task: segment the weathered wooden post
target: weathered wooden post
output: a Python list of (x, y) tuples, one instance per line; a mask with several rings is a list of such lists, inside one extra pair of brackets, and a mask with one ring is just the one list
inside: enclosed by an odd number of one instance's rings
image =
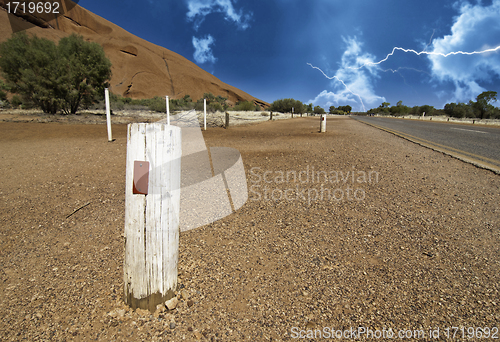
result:
[(322, 133), (326, 132), (326, 115), (322, 114), (321, 116), (320, 114), (320, 133)]
[(108, 138), (108, 142), (112, 142), (113, 141), (112, 136), (111, 119), (110, 115), (111, 115), (110, 105), (109, 94), (109, 89), (107, 88), (105, 88), (105, 100), (106, 110), (107, 128)]
[(273, 113), (274, 112), (270, 111), (270, 119), (272, 122), (273, 118)]
[(166, 96), (166, 107), (167, 121), (167, 125), (170, 125), (170, 117), (169, 100), (169, 96)]
[(206, 132), (206, 99), (204, 99), (204, 129)]
[(225, 129), (228, 129), (229, 127), (229, 122), (230, 118), (229, 117), (229, 113), (227, 112), (225, 112)]
[(134, 123), (128, 125), (127, 140), (125, 213), (124, 299), (133, 309), (140, 308), (154, 312), (157, 305), (173, 297), (177, 286), (177, 272), (179, 233), (180, 190), (181, 168), (181, 128), (160, 123)]

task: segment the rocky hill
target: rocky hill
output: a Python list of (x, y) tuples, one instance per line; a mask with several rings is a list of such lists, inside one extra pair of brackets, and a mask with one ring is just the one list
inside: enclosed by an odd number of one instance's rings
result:
[(65, 36), (75, 33), (82, 36), (87, 40), (99, 43), (112, 63), (112, 78), (110, 84), (110, 89), (113, 93), (132, 98), (148, 98), (167, 95), (173, 98), (181, 98), (188, 94), (195, 100), (202, 97), (204, 93), (211, 93), (228, 98), (228, 103), (234, 103), (238, 101), (251, 101), (263, 107), (268, 107), (267, 103), (256, 98), (239, 89), (225, 83), (180, 55), (167, 49), (151, 43), (134, 35), (68, 0), (61, 0), (61, 15), (33, 14), (7, 14), (7, 0), (0, 0), (0, 42), (5, 41), (15, 32), (23, 30), (30, 34), (56, 41)]

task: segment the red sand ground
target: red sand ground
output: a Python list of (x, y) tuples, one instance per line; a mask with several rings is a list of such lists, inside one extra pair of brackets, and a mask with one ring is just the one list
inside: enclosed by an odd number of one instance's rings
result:
[[(498, 299), (500, 279), (499, 227), (500, 179), (497, 175), (411, 143), (347, 118), (330, 119), (327, 134), (318, 134), (318, 118), (301, 118), (227, 129), (210, 129), (204, 133), (208, 145), (234, 147), (241, 152), (251, 193), (248, 201), (239, 211), (217, 222), (180, 234), (179, 306), (171, 312), (132, 312), (123, 304), (122, 291), (126, 125), (114, 125), (113, 130), (116, 141), (108, 144), (105, 125), (72, 125), (52, 123), (0, 123), (0, 297), (0, 339), (7, 341), (27, 340), (74, 341), (177, 341), (181, 340), (242, 341), (292, 340), (296, 329), (350, 328), (390, 329), (440, 329), (442, 338), (446, 327), (493, 327), (498, 325), (500, 314)], [(305, 171), (307, 167), (327, 171), (377, 171), (380, 179), (371, 183), (289, 182), (282, 183), (258, 181), (265, 171)], [(298, 197), (290, 202), (277, 196), (286, 189), (318, 190), (322, 186), (347, 191), (348, 186), (364, 192), (364, 200), (326, 199), (309, 202)], [(275, 195), (274, 199), (257, 198), (266, 185)], [(68, 218), (73, 211), (86, 204), (91, 203)]]

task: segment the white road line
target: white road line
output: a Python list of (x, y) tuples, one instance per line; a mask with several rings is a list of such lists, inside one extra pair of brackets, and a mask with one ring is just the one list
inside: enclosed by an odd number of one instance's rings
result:
[(450, 129), (460, 130), (472, 132), (482, 133), (484, 134), (488, 134), (488, 132), (473, 130), (464, 129), (460, 128), (452, 128)]

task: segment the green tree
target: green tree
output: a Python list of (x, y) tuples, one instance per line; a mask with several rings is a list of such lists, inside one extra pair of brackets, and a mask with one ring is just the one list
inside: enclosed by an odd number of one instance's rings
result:
[(14, 95), (11, 100), (11, 106), (14, 108), (18, 108), (21, 104), (22, 106), (22, 101), (20, 97), (18, 95)]
[(479, 94), (476, 98), (476, 102), (472, 105), (478, 110), (481, 119), (485, 118), (488, 112), (494, 110), (494, 106), (490, 103), (493, 103), (497, 101), (497, 92), (493, 91), (486, 91)]
[(313, 112), (313, 104), (311, 103), (307, 105), (306, 109), (306, 113), (312, 114)]
[(435, 109), (433, 106), (428, 105), (427, 105), (420, 106), (420, 110), (419, 108), (420, 113), (425, 113), (426, 116), (430, 116), (434, 115)]
[(102, 93), (108, 85), (107, 81), (111, 79), (111, 62), (106, 57), (103, 49), (99, 44), (92, 42), (85, 42), (82, 36), (78, 36), (74, 34), (61, 39), (58, 46), (60, 67), (62, 72), (60, 85), (61, 85), (60, 91), (63, 97), (62, 108), (65, 113), (70, 113), (75, 114), (82, 103), (86, 105), (92, 104), (97, 95)]
[(343, 113), (347, 113), (348, 114), (352, 111), (352, 107), (348, 105), (344, 106), (339, 106), (338, 109), (339, 110), (343, 112)]
[(4, 92), (9, 90), (9, 87), (4, 83), (2, 79), (0, 79), (0, 108), (7, 107), (8, 107), (11, 105), (8, 100), (7, 98), (7, 94), (8, 93)]
[(457, 110), (458, 106), (456, 103), (446, 103), (443, 109), (446, 114), (451, 117), (463, 117), (463, 115), (458, 116)]
[(61, 109), (66, 113), (75, 113), (81, 104), (89, 105), (94, 102), (95, 96), (104, 89), (111, 75), (111, 64), (104, 54), (102, 48), (96, 43), (85, 42), (82, 37), (74, 35), (61, 39), (58, 47), (54, 42), (34, 36), (30, 39), (25, 32), (21, 32), (0, 45), (0, 68), (5, 79), (12, 92), (22, 95), (24, 105), (32, 103), (47, 113), (55, 113)]
[[(301, 101), (290, 98), (286, 98), (288, 99), (280, 99), (273, 102), (268, 110), (272, 111), (284, 113), (290, 113), (292, 112), (292, 108), (294, 108), (294, 113), (296, 114), (300, 114), (305, 113), (308, 109)], [(311, 111), (312, 113), (312, 108)]]
[(393, 106), (389, 108), (389, 110), (393, 116), (398, 116), (410, 113), (410, 108), (407, 106), (403, 105), (403, 103), (402, 101), (398, 101), (396, 106)]
[(0, 79), (0, 101), (6, 101), (7, 99), (7, 94), (3, 91), (8, 91), (9, 89), (9, 87), (5, 84), (3, 80)]
[(323, 108), (319, 106), (315, 106), (314, 109), (314, 111), (312, 111), (316, 114), (324, 114), (325, 112), (325, 110)]
[(60, 74), (57, 65), (58, 56), (57, 51), (57, 46), (52, 42), (48, 40), (35, 37), (30, 38), (23, 32), (15, 35), (5, 42), (0, 45), (0, 67), (2, 71), (2, 75), (11, 89), (11, 93), (19, 93), (23, 98), (23, 103), (32, 103), (48, 113), (56, 113), (60, 106), (61, 101), (57, 84)]

